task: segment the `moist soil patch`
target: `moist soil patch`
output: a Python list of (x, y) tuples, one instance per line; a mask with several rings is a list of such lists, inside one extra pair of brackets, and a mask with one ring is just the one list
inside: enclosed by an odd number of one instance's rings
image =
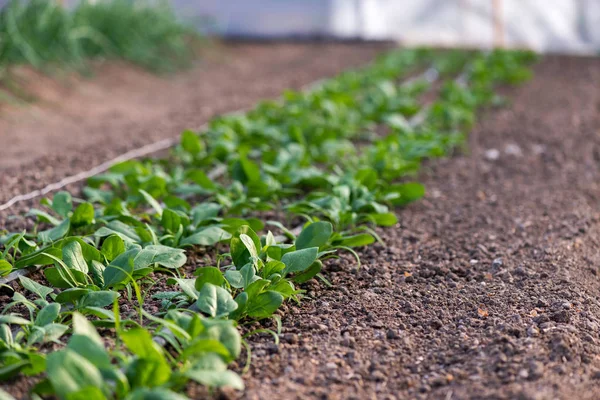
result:
[(535, 78), (524, 86), (506, 91), (511, 103), (507, 108), (486, 110), (470, 139), (469, 150), (450, 159), (430, 161), (419, 177), (429, 189), (425, 199), (399, 211), (400, 225), (379, 231), (387, 245), (375, 245), (361, 253), (363, 265), (359, 270), (351, 256), (327, 264), (326, 276), (333, 284), (332, 288), (313, 281), (301, 306), (291, 306), (283, 318), (283, 341), (278, 347), (267, 337), (255, 339), (252, 366), (244, 398), (403, 399), (600, 399), (600, 284), (598, 275), (600, 263), (600, 59), (547, 57), (535, 67)]

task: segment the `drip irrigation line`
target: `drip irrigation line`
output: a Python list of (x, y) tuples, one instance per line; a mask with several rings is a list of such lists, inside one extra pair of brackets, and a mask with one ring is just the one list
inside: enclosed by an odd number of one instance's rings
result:
[[(64, 178), (57, 182), (49, 184), (42, 188), (34, 190), (25, 194), (20, 194), (13, 197), (4, 203), (0, 205), (0, 211), (3, 211), (20, 202), (34, 199), (63, 188), (69, 185), (83, 181), (106, 171), (116, 164), (146, 156), (172, 147), (178, 143), (180, 136), (178, 136), (161, 140), (124, 153), (116, 157), (90, 169)], [(430, 67), (421, 74), (405, 81), (404, 84), (408, 84), (418, 79), (422, 78), (426, 80), (430, 83), (436, 80), (439, 75), (438, 71), (434, 67)], [(326, 80), (320, 79), (303, 86), (300, 90), (309, 92), (314, 90), (321, 86)], [(240, 115), (251, 109), (249, 106), (223, 115), (227, 116)], [(209, 124), (204, 124), (198, 128), (198, 131), (205, 130)]]
[[(171, 148), (179, 142), (180, 135), (161, 140), (124, 153), (116, 157), (90, 169), (64, 178), (57, 182), (49, 184), (41, 189), (34, 190), (28, 193), (17, 195), (0, 205), (0, 211), (3, 211), (20, 202), (34, 199), (65, 187), (70, 184), (77, 183), (104, 172), (114, 165), (120, 163), (143, 157), (157, 152)], [(300, 91), (312, 91), (321, 86), (327, 79), (319, 79), (301, 87)], [(240, 115), (249, 111), (253, 107), (246, 107), (222, 115), (229, 116)], [(202, 131), (208, 128), (208, 122), (198, 127), (197, 131)]]
[[(161, 140), (124, 153), (116, 157), (90, 169), (65, 178), (57, 182), (48, 185), (43, 188), (28, 193), (15, 196), (5, 203), (0, 205), (0, 211), (5, 210), (20, 202), (34, 199), (71, 184), (80, 182), (106, 171), (115, 164), (146, 156), (172, 147), (178, 143), (180, 136), (178, 136)], [(401, 85), (407, 85), (420, 79), (424, 79), (430, 84), (436, 81), (439, 77), (439, 72), (435, 67), (430, 67), (421, 73), (405, 80)], [(5, 285), (17, 279), (21, 276), (26, 276), (40, 269), (42, 266), (36, 266), (16, 270), (4, 277), (0, 278), (0, 285)], [(215, 179), (226, 173), (226, 166), (220, 165), (209, 171), (207, 175), (210, 180)], [(301, 88), (302, 91), (312, 91), (323, 85), (326, 79), (319, 79), (306, 85)], [(250, 107), (238, 110), (223, 115), (227, 116), (241, 115), (251, 109)], [(197, 131), (202, 131), (208, 128), (208, 122), (198, 127)], [(301, 225), (291, 230), (297, 235), (303, 229)], [(417, 122), (412, 120), (409, 123)]]

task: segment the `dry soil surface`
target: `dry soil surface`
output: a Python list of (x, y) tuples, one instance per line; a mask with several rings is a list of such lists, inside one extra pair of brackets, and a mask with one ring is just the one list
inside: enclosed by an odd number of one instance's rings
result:
[(535, 68), (536, 78), (521, 88), (507, 91), (512, 103), (508, 108), (486, 111), (470, 139), (470, 151), (445, 160), (430, 162), (420, 176), (428, 188), (426, 199), (398, 212), (401, 222), (396, 228), (380, 230), (387, 246), (376, 245), (362, 253), (363, 266), (358, 271), (350, 257), (328, 265), (326, 274), (334, 286), (330, 288), (316, 284), (308, 289), (314, 299), (290, 308), (283, 320), (283, 343), (277, 347), (265, 337), (263, 346), (255, 345), (251, 374), (247, 379), (245, 398), (406, 399), (600, 399), (600, 202), (600, 60), (548, 57)]

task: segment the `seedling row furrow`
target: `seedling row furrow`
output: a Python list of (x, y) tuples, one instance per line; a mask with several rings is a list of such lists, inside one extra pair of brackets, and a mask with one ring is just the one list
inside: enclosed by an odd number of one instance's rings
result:
[[(125, 162), (89, 179), (84, 201), (76, 203), (68, 192), (59, 192), (29, 212), (41, 223), (31, 232), (10, 233), (1, 238), (0, 274), (16, 279), (15, 271), (43, 267), (45, 286), (20, 274), (18, 281), (29, 297), (12, 281), (13, 305), (26, 311), (15, 315), (7, 305), (0, 318), (0, 378), (9, 379), (21, 374), (42, 376), (41, 383), (31, 390), (64, 398), (75, 396), (134, 399), (149, 396), (178, 399), (190, 380), (211, 387), (243, 388), (243, 380), (226, 366), (240, 356), (243, 342), (239, 327), (262, 320), (277, 319), (274, 314), (286, 300), (301, 301), (303, 283), (319, 276), (328, 259), (347, 251), (360, 262), (358, 249), (380, 240), (373, 227), (397, 224), (394, 208), (418, 199), (425, 193), (422, 185), (404, 180), (418, 169), (423, 159), (442, 156), (460, 144), (473, 123), (477, 108), (496, 102), (495, 85), (520, 82), (530, 76), (526, 66), (534, 58), (528, 53), (498, 51), (487, 54), (467, 52), (434, 52), (420, 50), (393, 52), (365, 68), (320, 83), (309, 91), (286, 93), (281, 102), (265, 102), (249, 112), (215, 119), (200, 136), (187, 130), (168, 158)], [(188, 249), (209, 249), (214, 265), (197, 265)], [(418, 97), (440, 81), (439, 98), (425, 108)], [(265, 220), (265, 211), (274, 211), (286, 221), (304, 221), (291, 231), (285, 223)], [(96, 329), (115, 329), (114, 346), (105, 347)], [(48, 343), (61, 342), (68, 338), (62, 349), (47, 355), (41, 350)], [(431, 64), (419, 79), (400, 79)], [(389, 133), (382, 137), (372, 134), (377, 126), (385, 126)], [(147, 312), (151, 299), (158, 312)], [(408, 122), (421, 113), (419, 123)], [(464, 85), (453, 78), (464, 76)], [(354, 141), (367, 138), (359, 147)]]

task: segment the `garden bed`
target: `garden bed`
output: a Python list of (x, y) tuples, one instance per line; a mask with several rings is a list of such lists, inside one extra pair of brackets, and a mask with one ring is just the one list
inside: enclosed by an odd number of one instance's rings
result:
[(537, 399), (596, 399), (599, 395), (600, 361), (599, 234), (600, 165), (598, 161), (600, 119), (598, 115), (600, 74), (600, 61), (596, 59), (557, 57), (545, 57), (534, 69), (534, 79), (522, 87), (509, 90), (509, 107), (485, 112), (469, 139), (469, 152), (428, 163), (420, 176), (429, 191), (424, 200), (411, 205), (399, 212), (400, 228), (381, 231), (386, 246), (376, 245), (362, 254), (363, 265), (358, 272), (350, 260), (343, 260), (330, 267), (328, 276), (334, 287), (314, 286), (315, 300), (306, 301), (283, 318), (284, 342), (277, 349), (266, 339), (254, 362), (247, 383), (247, 398), (255, 399), (276, 396), (291, 398), (318, 398)]
[[(399, 211), (400, 224), (374, 231), (386, 243), (358, 249), (362, 266), (348, 252), (325, 262), (324, 277), (332, 285), (313, 279), (299, 286), (306, 291), (300, 306), (288, 301), (276, 312), (283, 319), (279, 345), (268, 332), (249, 337), (253, 360), (245, 377), (246, 392), (222, 392), (233, 397), (262, 398), (271, 396), (344, 398), (387, 397), (461, 398), (568, 397), (573, 395), (594, 397), (593, 380), (598, 374), (598, 303), (592, 295), (597, 289), (594, 247), (597, 218), (594, 201), (598, 196), (597, 180), (599, 173), (595, 154), (598, 100), (590, 82), (598, 81), (598, 62), (582, 59), (549, 58), (536, 67), (537, 78), (525, 87), (506, 91), (513, 103), (507, 108), (489, 110), (470, 136), (468, 153), (460, 152), (450, 159), (428, 161), (419, 176), (429, 189), (425, 199)], [(190, 267), (214, 264), (214, 254), (189, 253)], [(246, 329), (279, 329), (274, 322), (249, 323)], [(14, 383), (3, 388), (15, 394), (31, 385)], [(574, 93), (568, 104), (550, 93)], [(241, 358), (232, 368), (240, 373), (245, 363)], [(186, 389), (192, 398), (201, 394), (193, 386)], [(444, 79), (464, 80), (462, 75), (451, 74)], [(265, 217), (255, 210), (245, 216)], [(23, 223), (12, 220), (9, 227)]]

